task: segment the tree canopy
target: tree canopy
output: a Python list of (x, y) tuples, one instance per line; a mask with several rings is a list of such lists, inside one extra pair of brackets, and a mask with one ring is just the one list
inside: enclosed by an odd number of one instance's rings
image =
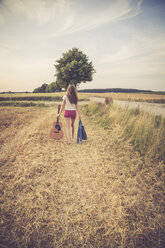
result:
[(47, 89), (48, 84), (44, 83), (46, 84), (42, 84), (42, 86), (35, 89), (34, 89), (33, 93), (42, 93), (46, 92), (46, 87)]
[(49, 84), (46, 88), (46, 92), (55, 92), (63, 90), (62, 89), (60, 85), (59, 86), (58, 82), (53, 82)]
[(92, 81), (95, 70), (91, 62), (88, 61), (88, 57), (81, 51), (77, 48), (72, 48), (74, 49), (67, 51), (69, 52), (64, 53), (60, 59), (56, 61), (58, 63), (54, 65), (56, 69), (56, 73), (55, 76), (57, 77), (57, 81), (61, 88), (67, 88), (69, 84), (73, 84), (73, 85), (77, 86), (82, 82), (86, 83), (88, 81)]

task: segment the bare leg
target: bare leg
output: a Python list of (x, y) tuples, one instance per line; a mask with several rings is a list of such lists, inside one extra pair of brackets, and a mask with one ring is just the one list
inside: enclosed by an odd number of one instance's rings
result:
[(66, 117), (68, 118), (65, 118), (66, 124), (66, 133), (68, 144), (72, 143), (71, 142), (70, 131), (70, 118)]
[(71, 122), (72, 132), (72, 138), (74, 138), (74, 126), (75, 118), (71, 118)]

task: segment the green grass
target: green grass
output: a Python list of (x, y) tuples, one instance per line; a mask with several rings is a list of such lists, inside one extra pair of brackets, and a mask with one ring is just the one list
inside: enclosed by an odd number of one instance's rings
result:
[(2, 96), (4, 97), (0, 97), (0, 101), (59, 101), (63, 98), (62, 97), (58, 96), (12, 96), (14, 97)]
[[(65, 92), (59, 93), (24, 93), (6, 94), (1, 94), (0, 97), (0, 106), (4, 106), (23, 107), (46, 107), (54, 105), (54, 102), (57, 102), (62, 103), (62, 98), (64, 94), (66, 94)], [(88, 101), (88, 98), (83, 96), (79, 96), (79, 101)], [(47, 103), (49, 104), (46, 104)]]
[(0, 101), (0, 106), (6, 106), (21, 107), (44, 107), (48, 106), (46, 104), (42, 102), (39, 102), (35, 103), (37, 102), (23, 101)]
[[(62, 98), (65, 93), (63, 92), (64, 93), (59, 92), (61, 93), (30, 93), (24, 94), (26, 93), (6, 94), (1, 94), (0, 97), (0, 102), (3, 101), (62, 101)], [(82, 101), (87, 101), (88, 99), (89, 98), (85, 97), (80, 96), (79, 100)]]

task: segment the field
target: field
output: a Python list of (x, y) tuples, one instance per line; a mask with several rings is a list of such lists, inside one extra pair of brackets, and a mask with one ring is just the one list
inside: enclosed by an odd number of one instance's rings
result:
[(157, 161), (162, 160), (165, 164), (165, 120), (163, 116), (149, 113), (140, 109), (138, 105), (135, 109), (129, 109), (126, 105), (125, 109), (114, 104), (109, 105), (105, 105), (102, 103), (93, 103), (91, 102), (83, 108), (85, 114), (103, 127), (107, 129), (111, 128), (116, 125), (120, 125), (121, 129), (121, 135), (123, 139), (128, 140), (141, 155), (144, 155), (145, 159), (149, 158)]
[[(1, 94), (0, 97), (0, 106), (6, 106), (29, 107), (33, 106), (42, 107), (49, 105), (54, 105), (55, 102), (59, 102), (59, 104), (62, 100), (62, 98), (65, 93), (66, 92), (60, 92), (58, 93), (21, 93), (5, 94)], [(80, 96), (79, 99), (79, 101), (88, 101), (88, 98), (86, 97)]]
[[(165, 94), (156, 94), (136, 93), (79, 93), (79, 100), (82, 101), (86, 101), (88, 100), (88, 96), (104, 97), (110, 97), (117, 100), (139, 101), (145, 102), (158, 103), (165, 103)], [(34, 102), (38, 101), (42, 102), (51, 101), (61, 101), (62, 97), (65, 93), (66, 92), (60, 92), (58, 93), (26, 93), (0, 94), (0, 104), (1, 102), (10, 101), (14, 102), (17, 101), (30, 101)]]
[(81, 93), (82, 95), (87, 96), (105, 97), (110, 97), (117, 100), (123, 100), (134, 101), (138, 101), (154, 103), (165, 103), (165, 94), (154, 94), (136, 93)]
[[(0, 158), (0, 248), (33, 248), (76, 247), (93, 248), (97, 247), (112, 248), (163, 248), (165, 244), (165, 216), (164, 179), (165, 179), (163, 158), (149, 156), (155, 149), (142, 153), (134, 144), (131, 139), (137, 131), (141, 124), (145, 126), (152, 124), (156, 132), (152, 132), (156, 138), (158, 146), (162, 143), (160, 139), (164, 140), (164, 119), (147, 116), (134, 110), (132, 113), (121, 110), (112, 105), (104, 105), (91, 103), (87, 106), (81, 107), (83, 123), (89, 139), (81, 144), (76, 144), (76, 136), (71, 145), (67, 145), (66, 136), (57, 142), (49, 137), (49, 133), (56, 116), (57, 106), (45, 108), (41, 107), (0, 107), (0, 147), (1, 151)], [(137, 128), (131, 134), (129, 119), (132, 126)], [(64, 133), (65, 129), (64, 117), (61, 117)], [(76, 123), (76, 132), (78, 125), (78, 117)], [(137, 137), (144, 136), (140, 132)], [(144, 147), (148, 146), (147, 142)]]

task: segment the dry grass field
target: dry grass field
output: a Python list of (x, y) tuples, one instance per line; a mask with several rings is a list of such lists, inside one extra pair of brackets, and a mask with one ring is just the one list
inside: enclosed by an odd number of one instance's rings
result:
[(52, 97), (57, 96), (62, 97), (64, 92), (59, 92), (57, 93), (9, 93), (1, 94), (0, 96), (3, 97), (9, 97), (13, 98), (16, 97), (14, 98), (19, 97), (25, 97), (23, 98), (30, 97)]
[[(0, 94), (0, 107), (12, 106), (15, 107), (46, 107), (52, 105), (52, 106), (56, 104), (58, 102), (60, 103), (62, 100), (63, 95), (67, 93), (63, 92), (59, 92), (57, 93), (16, 93), (4, 94)], [(80, 96), (79, 99), (80, 103), (82, 103), (86, 101), (88, 101), (88, 97)]]
[(81, 93), (80, 95), (88, 96), (105, 97), (110, 97), (116, 100), (123, 100), (134, 101), (138, 101), (154, 103), (165, 103), (165, 94), (148, 94), (142, 93), (144, 94), (136, 93)]
[[(76, 144), (76, 136), (71, 145), (67, 145), (66, 136), (57, 142), (49, 137), (49, 133), (56, 116), (57, 108), (25, 108), (1, 107), (0, 112), (0, 157), (0, 248), (69, 248), (73, 247), (94, 248), (163, 248), (165, 244), (165, 229), (164, 168), (163, 162), (154, 163), (143, 159), (128, 142), (121, 137), (121, 126), (116, 124), (107, 130), (100, 126), (93, 120), (82, 114), (82, 119), (89, 139), (81, 144)], [(65, 131), (65, 124), (62, 116), (63, 127)], [(76, 120), (76, 129), (77, 131), (78, 120)]]

